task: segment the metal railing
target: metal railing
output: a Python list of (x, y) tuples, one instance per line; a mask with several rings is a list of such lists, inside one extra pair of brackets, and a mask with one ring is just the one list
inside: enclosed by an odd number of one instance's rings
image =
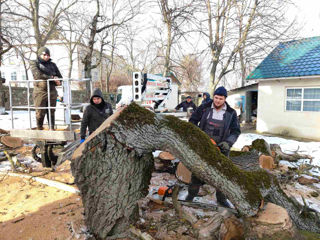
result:
[[(83, 79), (62, 78), (58, 79), (38, 80), (12, 80), (8, 81), (9, 87), (10, 109), (12, 129), (14, 129), (14, 124), (13, 109), (28, 109), (29, 125), (30, 129), (32, 129), (31, 113), (31, 109), (44, 109), (48, 110), (48, 122), (49, 126), (52, 126), (51, 117), (51, 109), (64, 109), (64, 124), (69, 126), (69, 130), (72, 131), (71, 111), (72, 107), (72, 98), (71, 85), (70, 87), (71, 82), (85, 82), (90, 81), (90, 95), (92, 94), (93, 88), (91, 79), (87, 78)], [(30, 82), (43, 82), (46, 81), (47, 83), (48, 107), (37, 107), (30, 105)], [(63, 91), (63, 95), (68, 97), (65, 105), (61, 107), (51, 106), (50, 97), (50, 81), (55, 81), (58, 80), (62, 82)], [(12, 96), (12, 85), (17, 83), (27, 83), (27, 106), (14, 106)], [(81, 104), (83, 103), (78, 103)]]

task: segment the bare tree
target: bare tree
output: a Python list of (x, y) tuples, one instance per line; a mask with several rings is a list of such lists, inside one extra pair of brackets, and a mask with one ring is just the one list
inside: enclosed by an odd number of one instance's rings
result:
[[(7, 31), (8, 29), (7, 27), (3, 25), (5, 19), (4, 13), (7, 12), (8, 5), (7, 4), (6, 5), (7, 1), (0, 1), (0, 68), (2, 64), (2, 56), (12, 48), (13, 46), (12, 42), (8, 38), (9, 32)], [(0, 78), (1, 76), (1, 71), (0, 73)]]
[(80, 45), (86, 29), (88, 28), (88, 23), (85, 22), (86, 19), (78, 16), (82, 14), (78, 12), (66, 11), (65, 11), (62, 16), (61, 18), (60, 29), (59, 31), (61, 39), (63, 39), (63, 42), (66, 47), (68, 51), (69, 66), (68, 69), (68, 78), (71, 78), (72, 71), (75, 58), (74, 55), (78, 46)]
[[(244, 23), (243, 33), (240, 38), (236, 39), (234, 43), (230, 42), (230, 36), (229, 36), (232, 32), (230, 28), (234, 26), (234, 22), (232, 21), (233, 13), (235, 7), (236, 1), (232, 0), (219, 0), (216, 4), (212, 5), (210, 0), (206, 0), (206, 8), (208, 16), (207, 21), (208, 26), (207, 31), (205, 34), (208, 38), (208, 41), (212, 60), (210, 74), (210, 88), (211, 92), (215, 88), (222, 78), (233, 69), (229, 69), (231, 63), (238, 52), (240, 48), (246, 40), (251, 25), (256, 13), (256, 9), (259, 2), (259, 0), (254, 0), (251, 5), (247, 8), (249, 12), (246, 23)], [(228, 54), (225, 56), (222, 55), (225, 47), (229, 48), (228, 49)], [(217, 73), (219, 64), (221, 64), (221, 69), (219, 73)], [(223, 57), (225, 57), (224, 61), (222, 64)], [(215, 24), (215, 28), (213, 27)]]
[[(7, 29), (4, 25), (4, 14), (2, 14), (6, 11), (7, 7), (6, 2), (8, 1), (3, 1), (1, 0), (0, 3), (0, 69), (2, 65), (2, 59), (4, 54), (8, 52), (13, 46), (9, 38), (8, 34)], [(3, 80), (1, 70), (0, 72), (0, 107), (4, 107), (5, 101), (3, 88), (2, 81)]]
[[(133, 0), (129, 0), (121, 2), (123, 7), (117, 14), (118, 18), (116, 19), (113, 18), (109, 19), (106, 11), (101, 12), (107, 8), (101, 9), (104, 2), (100, 0), (96, 0), (96, 11), (90, 23), (90, 31), (87, 44), (86, 45), (87, 49), (86, 54), (82, 61), (84, 65), (85, 77), (87, 78), (91, 78), (91, 70), (97, 67), (100, 63), (100, 59), (94, 64), (92, 64), (92, 59), (95, 45), (97, 41), (97, 35), (106, 32), (114, 30), (114, 27), (120, 27), (124, 25), (134, 18), (138, 12), (140, 4), (140, 2)], [(100, 52), (104, 51), (104, 47), (107, 43), (106, 38), (104, 37), (100, 44)], [(111, 6), (115, 6), (117, 2), (116, 0), (112, 0)], [(88, 91), (90, 86), (87, 86)], [(114, 45), (110, 46), (114, 48)], [(107, 34), (104, 35), (107, 36), (109, 35)], [(115, 14), (112, 15), (116, 16)]]
[(178, 79), (182, 79), (182, 87), (187, 91), (198, 91), (198, 89), (200, 85), (201, 76), (202, 72), (201, 63), (198, 56), (190, 54), (184, 56), (183, 57), (179, 63), (179, 66), (174, 68), (174, 70), (177, 75)]
[[(157, 60), (159, 54), (158, 53), (159, 49), (157, 46), (157, 40), (152, 36), (155, 34), (150, 34), (151, 29), (145, 29), (138, 26), (130, 27), (126, 28), (126, 33), (124, 37), (123, 46), (125, 50), (125, 58), (128, 65), (127, 71), (131, 72), (136, 71), (149, 72), (153, 72), (159, 64)], [(142, 37), (138, 35), (141, 33)]]
[[(241, 78), (241, 86), (245, 86), (245, 79), (254, 65), (269, 53), (272, 48), (280, 41), (287, 41), (295, 38), (299, 32), (295, 27), (295, 20), (291, 21), (291, 22), (287, 20), (285, 15), (287, 7), (293, 3), (289, 0), (282, 1), (261, 1), (257, 7), (256, 11), (256, 15), (252, 23), (252, 26), (249, 30), (247, 40), (243, 42), (239, 50), (239, 71)], [(240, 39), (242, 36), (244, 27), (243, 22), (246, 17), (245, 11), (248, 3), (245, 1), (238, 1), (236, 6), (237, 10), (239, 37)]]
[[(222, 79), (227, 82), (226, 76), (231, 72), (237, 77), (244, 80), (251, 66), (256, 63), (257, 59), (261, 59), (271, 47), (274, 47), (275, 43), (282, 39), (287, 39), (293, 36), (289, 31), (292, 24), (285, 22), (284, 11), (284, 7), (290, 3), (290, 0), (283, 1), (271, 0), (245, 0), (241, 1), (231, 0), (217, 0), (219, 1), (206, 0), (205, 2), (199, 1), (199, 9), (202, 9), (197, 14), (199, 19), (197, 28), (202, 35), (205, 36), (207, 48), (210, 56), (210, 80), (209, 88), (212, 92)], [(203, 13), (208, 14), (205, 19)]]
[(183, 27), (191, 18), (196, 5), (195, 5), (193, 0), (187, 1), (172, 1), (170, 5), (169, 0), (157, 0), (161, 13), (162, 17), (162, 21), (164, 22), (167, 32), (165, 50), (163, 75), (166, 76), (168, 75), (171, 69), (171, 54), (172, 48), (174, 43), (180, 39), (181, 37), (185, 37), (186, 33), (183, 29)]
[(11, 14), (19, 18), (22, 18), (30, 23), (31, 27), (33, 30), (33, 36), (35, 40), (37, 49), (45, 45), (52, 35), (54, 34), (60, 19), (62, 13), (66, 11), (73, 6), (79, 1), (77, 0), (64, 1), (60, 0), (56, 1), (33, 0), (29, 0), (28, 3), (22, 2), (18, 0), (11, 0), (11, 10), (10, 14)]

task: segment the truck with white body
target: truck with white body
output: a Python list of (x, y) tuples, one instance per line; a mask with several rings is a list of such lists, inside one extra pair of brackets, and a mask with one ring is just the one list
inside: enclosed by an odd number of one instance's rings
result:
[(117, 95), (121, 95), (121, 100), (117, 103), (117, 107), (124, 105), (130, 104), (133, 100), (142, 106), (150, 109), (156, 112), (160, 112), (166, 110), (171, 110), (175, 108), (178, 104), (178, 85), (172, 82), (172, 78), (157, 75), (138, 72), (134, 72), (132, 79), (133, 80), (132, 85), (127, 85), (118, 87), (117, 91)]

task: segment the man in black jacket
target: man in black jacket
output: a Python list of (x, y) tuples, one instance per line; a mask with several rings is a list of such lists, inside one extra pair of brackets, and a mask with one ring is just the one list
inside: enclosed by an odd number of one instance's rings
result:
[(193, 102), (191, 96), (188, 96), (185, 101), (182, 102), (175, 107), (175, 110), (179, 110), (181, 107), (183, 110), (183, 112), (187, 112), (187, 109), (191, 107), (191, 109), (192, 107), (194, 112), (196, 110), (196, 106)]
[[(215, 141), (221, 152), (223, 154), (228, 157), (229, 155), (230, 149), (236, 141), (241, 133), (239, 123), (237, 117), (236, 111), (230, 107), (226, 101), (227, 95), (227, 91), (224, 87), (220, 87), (215, 90), (213, 100), (206, 103), (200, 105), (197, 109), (192, 115), (189, 121), (202, 129), (209, 137)], [(189, 185), (188, 194), (187, 200), (192, 200), (198, 193), (200, 187), (203, 183), (198, 179), (194, 176), (192, 176), (191, 184)], [(229, 206), (228, 201), (227, 203), (226, 198), (221, 191), (217, 190), (216, 193), (217, 201), (221, 204), (227, 207)]]
[[(34, 88), (33, 95), (34, 103), (35, 107), (48, 107), (48, 84), (49, 86), (49, 91), (50, 107), (55, 107), (58, 94), (55, 86), (61, 85), (61, 80), (58, 79), (63, 77), (62, 76), (56, 64), (51, 61), (49, 49), (45, 47), (41, 47), (38, 51), (38, 55), (37, 60), (30, 61), (30, 66), (33, 76), (34, 80), (43, 80), (34, 82)], [(55, 119), (54, 112), (55, 114), (55, 109), (50, 110), (51, 118), (49, 122), (49, 114), (48, 109), (36, 109), (36, 122), (38, 130), (42, 130), (45, 116), (47, 113), (48, 123), (51, 121), (50, 129), (54, 129)], [(49, 83), (47, 82), (49, 79), (53, 79)]]
[(88, 126), (89, 131), (89, 135), (97, 129), (107, 118), (113, 114), (113, 112), (112, 107), (110, 103), (104, 101), (103, 96), (101, 90), (97, 88), (97, 89), (94, 90), (92, 95), (90, 99), (90, 105), (87, 106), (84, 112), (81, 124), (80, 133), (81, 139), (81, 143), (85, 140), (86, 136), (86, 130)]

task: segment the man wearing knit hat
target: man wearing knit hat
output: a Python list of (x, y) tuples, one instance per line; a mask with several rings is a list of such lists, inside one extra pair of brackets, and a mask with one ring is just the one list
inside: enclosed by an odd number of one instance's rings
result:
[(182, 102), (175, 107), (175, 111), (176, 111), (182, 108), (183, 112), (187, 112), (188, 110), (188, 108), (192, 108), (194, 112), (196, 110), (196, 106), (193, 102), (191, 96), (187, 96), (186, 100)]
[[(62, 76), (56, 64), (51, 61), (49, 48), (44, 47), (40, 47), (37, 53), (37, 60), (30, 61), (30, 65), (34, 80), (42, 80), (34, 82), (34, 88), (33, 95), (34, 103), (35, 107), (48, 107), (48, 85), (47, 81), (50, 79), (54, 79), (49, 81), (49, 89), (50, 103), (50, 107), (56, 107), (56, 100), (58, 95), (55, 86), (62, 85), (60, 80), (57, 79), (62, 78)], [(37, 129), (42, 130), (45, 116), (47, 113), (48, 124), (50, 123), (49, 118), (49, 109), (36, 109), (36, 117)], [(51, 122), (50, 129), (54, 130), (55, 118), (54, 114), (56, 109), (51, 109), (50, 116), (51, 114)]]
[[(213, 100), (199, 106), (195, 112), (192, 115), (189, 121), (202, 129), (210, 138), (214, 140), (219, 148), (222, 154), (228, 157), (230, 149), (237, 139), (240, 134), (240, 128), (236, 112), (226, 101), (227, 95), (227, 90), (223, 87), (218, 87), (214, 92)], [(188, 190), (189, 194), (186, 200), (192, 200), (198, 193), (200, 187), (203, 183), (198, 179), (194, 176), (192, 176), (192, 185), (191, 183)], [(227, 207), (229, 206), (225, 196), (221, 191), (217, 190), (216, 192), (216, 196), (219, 203)]]

